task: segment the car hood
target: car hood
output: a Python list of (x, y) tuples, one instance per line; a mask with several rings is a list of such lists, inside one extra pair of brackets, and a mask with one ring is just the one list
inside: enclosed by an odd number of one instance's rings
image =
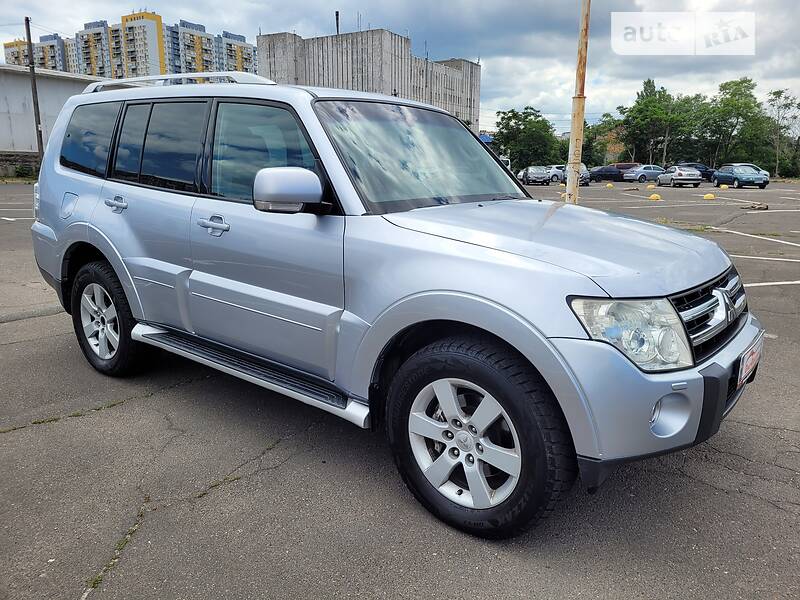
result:
[(507, 252), (555, 265), (590, 277), (612, 297), (632, 297), (665, 296), (699, 285), (722, 273), (730, 264), (727, 255), (712, 241), (671, 228), (616, 214), (558, 202), (527, 200), (515, 200), (440, 206), (384, 215), (385, 219), (397, 226), (415, 231)]

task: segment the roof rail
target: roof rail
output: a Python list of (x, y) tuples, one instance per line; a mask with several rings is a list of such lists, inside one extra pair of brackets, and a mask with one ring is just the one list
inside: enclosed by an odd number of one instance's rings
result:
[(87, 86), (82, 93), (91, 93), (101, 91), (107, 88), (137, 86), (151, 82), (155, 85), (164, 85), (167, 81), (204, 79), (202, 80), (221, 79), (234, 83), (247, 84), (276, 85), (274, 81), (251, 73), (236, 71), (226, 71), (224, 72), (201, 72), (168, 74), (115, 79), (109, 79), (92, 83)]

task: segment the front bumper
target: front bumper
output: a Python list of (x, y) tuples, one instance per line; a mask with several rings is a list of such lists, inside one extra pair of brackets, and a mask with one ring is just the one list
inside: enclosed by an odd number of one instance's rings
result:
[[(737, 389), (739, 358), (764, 331), (760, 323), (751, 312), (747, 321), (737, 335), (713, 356), (692, 368), (666, 373), (644, 373), (615, 348), (608, 344), (590, 340), (559, 338), (551, 340), (571, 368), (584, 396), (594, 424), (600, 451), (598, 456), (578, 456), (582, 479), (588, 490), (595, 490), (619, 464), (686, 448), (705, 441), (717, 432), (721, 422), (740, 399), (746, 386)], [(655, 422), (651, 422), (654, 404), (659, 401), (670, 409), (665, 412), (663, 408)], [(747, 383), (755, 378), (755, 370)]]

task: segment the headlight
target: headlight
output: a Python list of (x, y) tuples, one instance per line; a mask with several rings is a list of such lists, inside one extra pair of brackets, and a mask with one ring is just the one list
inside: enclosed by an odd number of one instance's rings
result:
[(692, 355), (684, 329), (679, 317), (670, 302), (665, 299), (639, 300), (614, 300), (576, 298), (571, 301), (571, 307), (592, 338), (612, 344), (644, 371), (661, 371), (693, 366)]

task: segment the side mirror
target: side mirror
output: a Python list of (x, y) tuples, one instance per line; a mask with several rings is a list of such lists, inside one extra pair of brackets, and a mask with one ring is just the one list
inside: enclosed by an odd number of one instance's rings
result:
[(275, 212), (290, 213), (300, 212), (305, 204), (320, 204), (322, 200), (322, 186), (319, 178), (314, 172), (304, 168), (296, 167), (273, 167), (260, 169), (256, 174), (253, 185), (253, 200), (256, 210)]

